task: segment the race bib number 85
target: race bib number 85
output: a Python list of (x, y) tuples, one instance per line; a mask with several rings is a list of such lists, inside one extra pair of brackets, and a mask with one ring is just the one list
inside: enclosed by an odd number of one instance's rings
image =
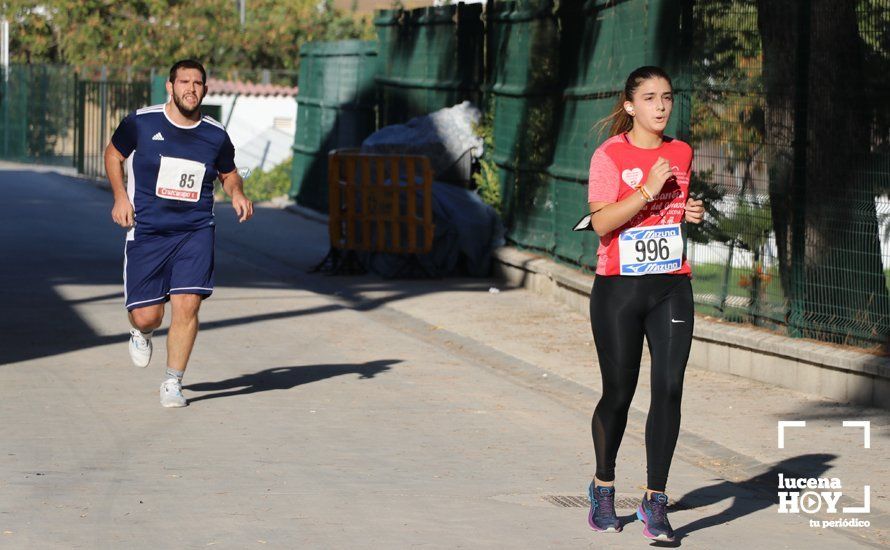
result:
[(681, 268), (682, 264), (683, 242), (680, 224), (666, 225), (632, 228), (621, 232), (619, 238), (620, 274), (630, 276), (673, 272)]
[(161, 161), (156, 186), (156, 196), (166, 199), (193, 202), (199, 201), (206, 169), (203, 163), (179, 158), (161, 156)]

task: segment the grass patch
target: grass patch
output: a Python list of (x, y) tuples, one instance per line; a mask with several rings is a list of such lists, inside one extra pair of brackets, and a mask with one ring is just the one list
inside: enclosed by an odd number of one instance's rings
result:
[[(244, 191), (248, 198), (255, 202), (267, 201), (287, 194), (291, 187), (291, 179), (292, 157), (271, 169), (266, 171), (258, 169), (250, 174), (244, 181)], [(230, 202), (231, 198), (220, 188), (216, 197), (218, 201)]]
[[(696, 295), (711, 295), (717, 303), (724, 295), (749, 299), (752, 297), (752, 285), (754, 277), (754, 270), (749, 268), (730, 268), (727, 278), (727, 267), (722, 264), (714, 264), (703, 263), (692, 265), (693, 281), (693, 290)], [(778, 268), (774, 267), (768, 270), (763, 276), (761, 294), (761, 313), (770, 316), (775, 316), (780, 312), (784, 311), (785, 299), (779, 278)], [(724, 281), (726, 277), (726, 289), (724, 292)]]

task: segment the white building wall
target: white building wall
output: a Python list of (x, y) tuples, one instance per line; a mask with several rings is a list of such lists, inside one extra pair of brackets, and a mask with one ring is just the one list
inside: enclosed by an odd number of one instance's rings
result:
[(209, 93), (203, 101), (203, 105), (215, 105), (221, 107), (221, 123), (225, 125), (236, 150), (236, 163), (239, 168), (247, 168), (254, 170), (261, 167), (267, 170), (287, 159), (291, 154), (290, 148), (292, 144), (296, 127), (297, 104), (295, 97), (269, 96), (250, 96), (216, 95)]

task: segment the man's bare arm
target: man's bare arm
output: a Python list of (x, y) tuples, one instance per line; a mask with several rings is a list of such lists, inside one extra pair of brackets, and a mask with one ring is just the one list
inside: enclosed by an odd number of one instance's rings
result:
[(114, 205), (112, 209), (112, 219), (119, 225), (125, 228), (129, 228), (133, 226), (134, 222), (134, 211), (125, 187), (124, 180), (124, 171), (123, 164), (126, 159), (110, 142), (106, 148), (104, 154), (104, 160), (106, 172), (114, 197)]
[(232, 204), (235, 211), (239, 218), (239, 222), (243, 222), (249, 220), (253, 214), (253, 204), (246, 196), (243, 191), (243, 180), (237, 170), (230, 171), (232, 172), (218, 175), (224, 190), (232, 199)]

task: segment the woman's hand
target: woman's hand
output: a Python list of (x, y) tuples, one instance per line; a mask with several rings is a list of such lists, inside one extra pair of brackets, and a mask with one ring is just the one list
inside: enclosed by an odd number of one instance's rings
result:
[(644, 184), (645, 190), (650, 196), (655, 197), (660, 193), (665, 183), (670, 179), (675, 176), (671, 169), (668, 161), (664, 157), (659, 157), (650, 170), (646, 183)]
[(704, 212), (705, 212), (702, 200), (696, 200), (688, 197), (685, 207), (685, 221), (688, 223), (699, 224), (703, 220)]

